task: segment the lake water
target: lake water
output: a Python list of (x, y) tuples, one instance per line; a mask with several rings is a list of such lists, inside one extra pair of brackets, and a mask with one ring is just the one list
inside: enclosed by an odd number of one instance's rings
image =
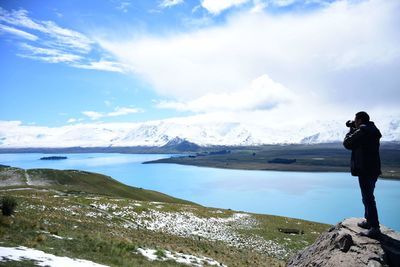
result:
[[(142, 162), (172, 156), (168, 155), (109, 154), (103, 153), (79, 154), (66, 154), (68, 160), (38, 160), (46, 154), (28, 153), (30, 154), (0, 154), (0, 164), (24, 168), (38, 168), (75, 169), (96, 172), (108, 175), (121, 182), (132, 186), (159, 191), (180, 198), (192, 201), (208, 207), (230, 208), (235, 210), (292, 217), (327, 223), (334, 224), (348, 217), (363, 217), (363, 209), (357, 177), (353, 177), (348, 173), (320, 173), (232, 170), (186, 166), (171, 164), (141, 164)], [(381, 223), (400, 232), (400, 181), (384, 180), (378, 180), (375, 194)]]

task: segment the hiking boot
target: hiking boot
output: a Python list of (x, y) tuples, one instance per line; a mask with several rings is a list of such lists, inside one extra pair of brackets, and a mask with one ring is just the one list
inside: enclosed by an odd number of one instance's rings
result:
[(356, 224), (358, 225), (358, 226), (365, 229), (370, 229), (371, 227), (370, 223), (369, 223), (365, 220)]
[(360, 232), (359, 236), (363, 236), (375, 239), (380, 237), (381, 233), (380, 228), (378, 227), (371, 227), (371, 228), (365, 231)]

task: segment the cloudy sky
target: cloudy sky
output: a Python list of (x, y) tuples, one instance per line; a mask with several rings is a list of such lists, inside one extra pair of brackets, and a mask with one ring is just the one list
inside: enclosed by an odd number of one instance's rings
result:
[(191, 118), (205, 121), (210, 120), (254, 122), (262, 124), (282, 121), (297, 123), (319, 119), (349, 119), (359, 110), (368, 110), (372, 117), (400, 115), (400, 0), (345, 0), (341, 1), (315, 0), (116, 0), (72, 0), (64, 1), (0, 0), (0, 121), (18, 121), (23, 125), (36, 125), (54, 127), (86, 123), (139, 122), (172, 118)]

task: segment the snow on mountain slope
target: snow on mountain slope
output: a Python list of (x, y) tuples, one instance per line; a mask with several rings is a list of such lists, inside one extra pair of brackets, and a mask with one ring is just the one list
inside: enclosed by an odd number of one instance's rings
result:
[[(20, 122), (0, 121), (0, 147), (70, 147), (79, 146), (83, 147), (110, 146), (162, 146), (174, 138), (178, 137), (200, 145), (250, 145), (296, 143), (315, 143), (340, 142), (348, 130), (343, 122), (333, 121), (317, 121), (300, 126), (288, 125), (256, 125), (232, 122), (190, 122), (186, 120), (165, 120), (163, 121), (153, 121), (141, 123), (107, 123), (79, 124), (53, 128), (47, 127), (22, 125)], [(400, 141), (400, 119), (392, 117), (384, 120), (380, 120), (378, 125), (383, 135), (382, 141)]]

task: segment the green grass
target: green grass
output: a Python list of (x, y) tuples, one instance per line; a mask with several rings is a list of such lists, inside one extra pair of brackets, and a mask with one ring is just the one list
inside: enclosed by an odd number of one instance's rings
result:
[[(244, 232), (258, 235), (263, 237), (269, 240), (275, 240), (278, 244), (283, 244), (289, 249), (293, 251), (297, 251), (302, 249), (306, 246), (311, 245), (320, 234), (327, 230), (328, 225), (309, 221), (290, 218), (278, 216), (271, 216), (255, 215), (260, 224), (259, 223), (259, 227), (247, 230), (244, 230)], [(303, 234), (286, 234), (279, 232), (277, 228), (297, 229), (303, 232)]]
[[(39, 189), (41, 188), (52, 189), (69, 193), (80, 194), (78, 193), (88, 194), (88, 193), (108, 196), (125, 198), (139, 200), (166, 202), (171, 203), (196, 204), (185, 200), (172, 197), (162, 193), (150, 190), (128, 186), (119, 182), (108, 176), (96, 173), (82, 171), (72, 170), (35, 169), (30, 169), (25, 171), (22, 169), (9, 167), (9, 168), (0, 167), (0, 181), (5, 181), (11, 174), (18, 177), (22, 181), (26, 182), (26, 173), (27, 174), (33, 183), (46, 183), (42, 186), (38, 185), (32, 186)], [(29, 186), (25, 183), (27, 187)]]
[[(18, 187), (27, 189), (11, 191), (16, 186), (0, 189), (0, 198), (6, 196), (15, 198), (18, 205), (15, 213), (12, 217), (0, 216), (0, 238), (1, 246), (24, 246), (60, 256), (90, 260), (99, 263), (111, 266), (184, 266), (172, 261), (157, 261), (151, 262), (139, 254), (135, 253), (138, 248), (147, 248), (156, 249), (158, 257), (163, 257), (166, 250), (188, 254), (209, 257), (230, 266), (284, 266), (287, 258), (313, 242), (319, 234), (331, 226), (306, 221), (277, 216), (250, 214), (255, 223), (250, 227), (236, 227), (234, 223), (229, 223), (228, 229), (244, 240), (256, 240), (272, 241), (288, 253), (285, 257), (258, 251), (246, 244), (242, 246), (231, 246), (225, 241), (217, 241), (194, 235), (182, 236), (167, 231), (153, 230), (139, 225), (140, 220), (150, 222), (154, 219), (152, 214), (162, 214), (159, 216), (180, 216), (185, 219), (188, 214), (199, 218), (195, 220), (210, 219), (214, 220), (230, 218), (236, 211), (203, 207), (186, 201), (173, 198), (157, 192), (128, 187), (106, 176), (91, 173), (75, 171), (60, 171), (44, 169), (27, 170), (30, 181), (47, 181), (47, 185), (38, 186), (29, 189), (25, 184)], [(277, 228), (298, 228), (305, 232), (301, 235), (288, 235), (281, 232)], [(23, 262), (14, 262), (0, 263), (9, 266), (35, 266), (34, 262), (28, 260)], [(10, 169), (0, 167), (0, 178), (7, 180)], [(15, 173), (21, 174), (25, 178), (25, 172), (14, 168)]]
[[(56, 255), (85, 259), (112, 266), (182, 266), (172, 262), (150, 262), (140, 255), (133, 253), (138, 247), (151, 248), (157, 248), (160, 252), (166, 249), (189, 254), (208, 256), (232, 266), (245, 266), (247, 261), (265, 262), (269, 266), (283, 266), (282, 261), (249, 251), (232, 248), (221, 242), (213, 242), (205, 240), (195, 240), (191, 238), (184, 238), (160, 232), (154, 232), (143, 229), (125, 229), (122, 225), (124, 220), (118, 219), (96, 218), (84, 217), (87, 213), (94, 210), (89, 206), (82, 205), (87, 201), (83, 196), (70, 196), (56, 199), (53, 194), (44, 192), (21, 191), (12, 195), (18, 199), (20, 209), (10, 222), (4, 217), (0, 217), (0, 238), (3, 246), (24, 246), (38, 249)], [(74, 212), (59, 210), (63, 207), (75, 207)], [(177, 211), (186, 209), (187, 205), (173, 204), (178, 206)], [(62, 239), (53, 238), (51, 234), (71, 239)], [(100, 202), (106, 202), (111, 199), (100, 197)]]
[[(60, 196), (53, 192), (42, 192), (31, 190), (24, 191), (2, 191), (2, 195), (11, 195), (18, 200), (18, 208), (16, 214), (12, 217), (0, 217), (0, 240), (3, 246), (24, 246), (38, 249), (56, 255), (84, 259), (112, 266), (182, 266), (173, 262), (150, 262), (140, 255), (133, 253), (139, 247), (157, 249), (160, 254), (166, 250), (174, 251), (194, 255), (200, 255), (212, 258), (229, 266), (284, 266), (284, 261), (249, 249), (232, 247), (221, 241), (214, 241), (176, 236), (168, 233), (143, 229), (125, 228), (124, 224), (131, 217), (110, 216), (106, 215), (134, 206), (135, 212), (142, 213), (143, 209), (177, 213), (184, 212), (190, 212), (200, 217), (226, 218), (232, 215), (235, 211), (218, 209), (209, 209), (201, 206), (167, 203), (158, 203), (100, 196), (84, 196), (80, 194), (76, 195)], [(282, 217), (265, 215), (252, 215), (259, 222), (255, 228), (237, 230), (243, 236), (256, 236), (269, 240), (273, 240), (284, 246), (292, 254), (310, 244), (320, 232), (330, 226), (326, 225)], [(304, 229), (304, 235), (293, 236), (284, 234), (278, 231), (279, 227), (299, 228)], [(108, 203), (115, 208), (105, 209), (105, 213), (99, 213), (97, 208), (90, 205), (95, 202), (102, 205)], [(86, 216), (91, 212), (96, 212), (103, 216), (93, 217)], [(133, 204), (142, 205), (142, 211), (136, 209)], [(53, 234), (65, 239), (53, 238)]]

